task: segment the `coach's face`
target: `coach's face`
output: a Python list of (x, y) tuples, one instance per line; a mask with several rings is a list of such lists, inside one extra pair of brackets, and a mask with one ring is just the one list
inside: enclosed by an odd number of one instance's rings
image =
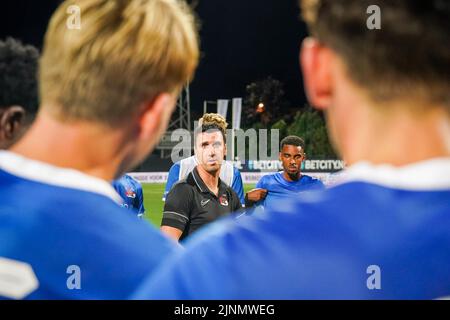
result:
[(224, 156), (226, 153), (226, 146), (221, 132), (217, 130), (210, 131), (204, 132), (198, 134), (195, 145), (195, 153), (198, 161), (201, 166), (208, 172), (213, 173), (219, 171), (224, 158)]
[(288, 145), (284, 145), (280, 153), (280, 160), (282, 163), (284, 171), (290, 176), (297, 176), (301, 169), (301, 164), (304, 159), (304, 152), (300, 146)]

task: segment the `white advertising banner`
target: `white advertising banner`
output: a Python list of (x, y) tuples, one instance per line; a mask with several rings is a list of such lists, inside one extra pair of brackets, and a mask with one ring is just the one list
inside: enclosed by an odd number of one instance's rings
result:
[(232, 129), (240, 129), (241, 125), (242, 104), (242, 98), (233, 98), (232, 103)]
[[(168, 177), (168, 172), (134, 172), (128, 174), (143, 184), (166, 184)], [(307, 176), (308, 175), (321, 180), (325, 185), (329, 186), (337, 183), (341, 176), (341, 172), (335, 173), (307, 172)], [(273, 173), (275, 172), (241, 172), (242, 180), (244, 184), (256, 184), (260, 180), (262, 176)]]
[(168, 172), (131, 172), (133, 173), (128, 173), (129, 175), (141, 183), (166, 183), (168, 178)]
[(220, 100), (217, 100), (217, 113), (221, 115), (226, 119), (227, 117), (227, 113), (229, 100), (222, 99), (218, 99)]

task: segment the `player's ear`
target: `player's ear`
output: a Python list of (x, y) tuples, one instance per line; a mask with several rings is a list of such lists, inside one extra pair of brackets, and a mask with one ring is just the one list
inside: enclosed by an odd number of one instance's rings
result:
[(332, 85), (332, 62), (331, 51), (327, 48), (323, 46), (316, 40), (312, 38), (307, 38), (303, 40), (300, 56), (300, 64), (302, 68), (303, 78), (305, 91), (309, 101), (313, 107), (322, 110), (328, 107), (331, 101)]
[(3, 109), (0, 113), (0, 139), (5, 141), (13, 139), (15, 135), (20, 129), (25, 117), (25, 111), (23, 107), (19, 106), (12, 106)]
[(141, 138), (146, 139), (152, 138), (160, 133), (165, 130), (170, 118), (175, 105), (176, 99), (174, 94), (166, 93), (160, 93), (152, 100), (145, 104), (144, 108), (139, 118), (139, 129), (140, 127), (139, 135)]
[[(226, 158), (227, 154), (227, 143), (226, 145), (225, 140), (223, 143), (224, 147), (224, 151), (223, 156), (224, 154), (224, 160)], [(232, 159), (227, 159), (232, 161), (234, 160)]]

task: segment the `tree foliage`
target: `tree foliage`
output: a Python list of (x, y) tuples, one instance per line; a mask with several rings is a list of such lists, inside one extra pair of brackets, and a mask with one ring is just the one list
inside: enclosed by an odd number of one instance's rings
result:
[[(336, 154), (330, 142), (328, 135), (325, 121), (321, 112), (312, 109), (307, 107), (296, 109), (291, 108), (289, 102), (286, 100), (282, 82), (271, 77), (268, 77), (260, 81), (253, 82), (246, 87), (247, 94), (244, 100), (244, 127), (256, 129), (276, 129), (280, 130), (280, 138), (290, 135), (297, 135), (304, 139), (306, 146), (306, 152), (309, 158), (336, 158)], [(264, 105), (264, 110), (258, 112), (257, 106), (262, 102)]]
[(301, 137), (305, 140), (307, 154), (309, 157), (322, 158), (335, 158), (336, 156), (335, 152), (332, 147), (328, 136), (327, 129), (325, 121), (320, 112), (308, 110), (303, 112), (298, 112), (293, 121), (287, 128), (287, 135), (296, 135)]
[[(251, 127), (255, 128), (259, 122), (259, 124), (266, 128), (270, 127), (275, 121), (277, 121), (282, 111), (288, 108), (289, 104), (285, 97), (285, 92), (283, 87), (283, 83), (278, 80), (271, 77), (264, 78), (265, 79), (251, 83), (246, 88), (246, 96), (244, 100), (244, 122), (246, 127)], [(261, 103), (264, 105), (264, 109), (259, 111), (257, 107)]]

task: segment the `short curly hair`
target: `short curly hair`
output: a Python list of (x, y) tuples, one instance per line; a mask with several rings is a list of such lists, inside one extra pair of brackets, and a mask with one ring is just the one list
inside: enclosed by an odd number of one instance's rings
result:
[(12, 38), (8, 38), (4, 41), (0, 41), (0, 108), (4, 108), (15, 105), (21, 106), (30, 114), (35, 114), (38, 108), (39, 103), (38, 94), (38, 87), (37, 74), (39, 54), (38, 49), (30, 45), (24, 45), (18, 40)]
[(226, 131), (228, 124), (223, 116), (219, 114), (215, 113), (205, 113), (199, 120), (198, 124), (198, 128), (196, 129), (198, 133), (203, 132), (205, 132), (211, 130), (217, 130), (221, 132), (225, 143), (226, 141)]
[(199, 124), (202, 125), (210, 124), (214, 124), (218, 125), (224, 132), (227, 128), (228, 124), (223, 116), (217, 113), (205, 113), (199, 120)]
[(281, 149), (286, 145), (290, 145), (298, 147), (300, 147), (304, 152), (305, 148), (305, 143), (303, 139), (299, 137), (294, 135), (290, 135), (281, 140), (280, 145), (280, 149)]

